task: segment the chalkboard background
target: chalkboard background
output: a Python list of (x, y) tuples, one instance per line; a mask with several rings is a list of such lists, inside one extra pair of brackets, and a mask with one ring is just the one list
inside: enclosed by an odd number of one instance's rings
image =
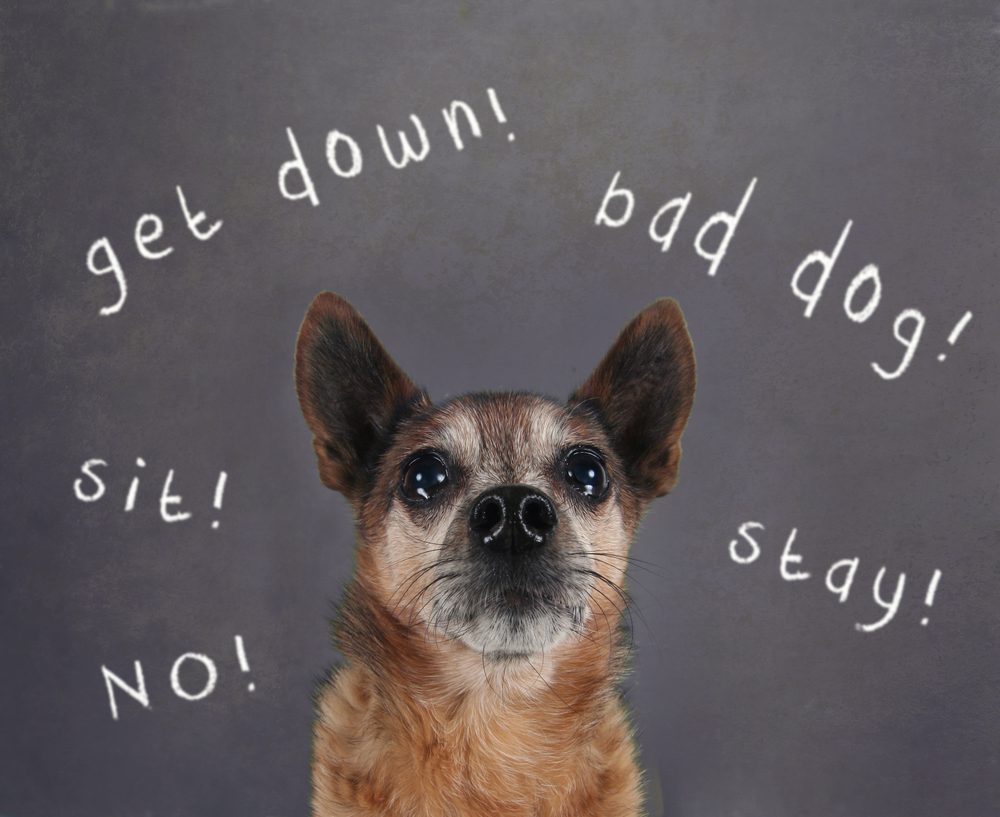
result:
[[(327, 288), (351, 298), (404, 367), (437, 398), (479, 388), (524, 388), (562, 396), (582, 380), (631, 315), (659, 295), (675, 296), (685, 309), (699, 360), (699, 387), (677, 490), (654, 504), (632, 553), (652, 566), (632, 570), (637, 662), (627, 686), (648, 773), (650, 813), (686, 817), (984, 817), (1000, 813), (1000, 556), (997, 519), (998, 457), (997, 250), (1000, 245), (1000, 14), (992, 2), (720, 2), (476, 4), (110, 0), (55, 3), (36, 0), (0, 10), (0, 232), (3, 467), (0, 471), (0, 812), (8, 817), (222, 815), (289, 817), (308, 811), (312, 687), (336, 658), (326, 622), (352, 568), (352, 522), (346, 501), (321, 486), (291, 380), (294, 335), (311, 296)], [(815, 249), (831, 254), (849, 219), (853, 225), (810, 317), (790, 285), (798, 264)], [(714, 212), (734, 213), (753, 179), (758, 179), (714, 276), (694, 239)], [(211, 694), (191, 702), (172, 690), (170, 669), (186, 652), (206, 655), (219, 676)], [(650, 220), (665, 202), (692, 193), (668, 252), (649, 237)], [(416, 143), (415, 113), (431, 145), (425, 160), (395, 169), (383, 154), (378, 125), (398, 159), (400, 128)], [(294, 157), (290, 128), (319, 202), (283, 196), (278, 171)], [(482, 132), (457, 149), (440, 110), (461, 99), (474, 110)], [(353, 137), (364, 164), (350, 179), (327, 164), (328, 132)], [(907, 368), (893, 378), (908, 350), (892, 331), (902, 311), (916, 308), (926, 322)], [(171, 253), (155, 261), (141, 256), (133, 236), (142, 214), (159, 216), (164, 234), (143, 249)], [(825, 586), (828, 569), (851, 557), (859, 562), (845, 602)], [(114, 719), (103, 667), (133, 687), (140, 662), (149, 709), (116, 686)], [(872, 315), (856, 320), (876, 287), (869, 271), (844, 308), (850, 282), (868, 263), (877, 265), (882, 297)], [(176, 677), (186, 695), (204, 690), (206, 665), (188, 657)], [(87, 253), (103, 237), (90, 262), (99, 270), (113, 251), (129, 288), (123, 303), (114, 275), (89, 272)], [(625, 194), (609, 198), (605, 223), (594, 223), (613, 178), (635, 198), (625, 225)], [(882, 566), (881, 598), (889, 605), (902, 572), (906, 583), (893, 615), (877, 603), (872, 586)], [(178, 185), (200, 233), (223, 221), (207, 241), (194, 236), (179, 205)], [(305, 193), (300, 165), (285, 174), (288, 193)], [(350, 144), (341, 137), (335, 157), (342, 172), (351, 168)], [(815, 291), (820, 267), (802, 272), (799, 290)], [(191, 517), (166, 523), (159, 499), (172, 470), (165, 513)], [(713, 250), (727, 227), (718, 223), (702, 239)], [(897, 333), (910, 339), (918, 320), (903, 316)], [(133, 477), (140, 476), (132, 511), (124, 511)]]

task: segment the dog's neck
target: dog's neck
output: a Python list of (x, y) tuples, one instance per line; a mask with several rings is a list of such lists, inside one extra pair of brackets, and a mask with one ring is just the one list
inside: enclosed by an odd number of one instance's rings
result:
[(361, 582), (356, 580), (348, 591), (337, 625), (341, 648), (351, 662), (320, 695), (314, 747), (314, 813), (356, 815), (537, 815), (571, 817), (637, 814), (640, 788), (629, 726), (616, 689), (624, 655), (614, 632), (601, 632), (595, 616), (591, 632), (573, 644), (562, 645), (537, 663), (524, 661), (508, 666), (492, 665), (459, 644), (430, 640), (422, 627), (411, 627), (395, 618)]
[(413, 707), (444, 725), (457, 718), (474, 721), (480, 717), (518, 718), (508, 724), (512, 729), (524, 718), (529, 726), (533, 713), (547, 722), (559, 718), (566, 727), (575, 722), (589, 722), (594, 713), (606, 705), (609, 696), (617, 696), (617, 683), (623, 673), (627, 657), (618, 628), (609, 616), (592, 616), (584, 632), (547, 653), (528, 658), (494, 659), (479, 653), (458, 642), (430, 632), (426, 626), (409, 624), (390, 612), (371, 589), (357, 578), (347, 591), (336, 629), (343, 654), (372, 674), (374, 690), (390, 708), (400, 708), (400, 716), (411, 716)]

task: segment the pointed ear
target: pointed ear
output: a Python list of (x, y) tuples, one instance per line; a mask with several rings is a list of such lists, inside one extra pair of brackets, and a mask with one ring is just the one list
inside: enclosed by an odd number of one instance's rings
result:
[(582, 405), (596, 411), (608, 429), (613, 446), (624, 464), (634, 491), (645, 500), (668, 493), (676, 483), (681, 452), (680, 439), (691, 410), (695, 389), (695, 362), (693, 348), (680, 307), (674, 299), (662, 298), (647, 307), (628, 324), (590, 377), (570, 398), (570, 406)]
[(372, 468), (389, 442), (397, 424), (418, 405), (430, 403), (426, 393), (415, 385), (389, 355), (360, 315), (346, 300), (330, 291), (318, 295), (309, 307), (298, 335), (295, 364), (296, 391), (306, 422), (313, 434), (321, 479), (329, 487), (343, 493), (350, 499), (359, 498), (368, 485)]

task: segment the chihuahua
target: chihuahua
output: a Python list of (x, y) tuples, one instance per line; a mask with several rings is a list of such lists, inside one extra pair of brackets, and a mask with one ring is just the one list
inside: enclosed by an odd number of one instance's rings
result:
[(633, 817), (642, 811), (642, 784), (632, 732), (618, 686), (629, 657), (622, 621), (628, 548), (648, 502), (670, 491), (677, 479), (681, 436), (691, 410), (695, 387), (695, 356), (682, 312), (673, 299), (658, 299), (629, 322), (591, 376), (563, 403), (533, 394), (514, 392), (473, 393), (437, 405), (396, 364), (355, 309), (337, 294), (324, 292), (311, 303), (297, 338), (295, 388), (313, 440), (322, 482), (351, 501), (357, 524), (356, 569), (333, 628), (345, 663), (317, 692), (312, 765), (313, 817)]

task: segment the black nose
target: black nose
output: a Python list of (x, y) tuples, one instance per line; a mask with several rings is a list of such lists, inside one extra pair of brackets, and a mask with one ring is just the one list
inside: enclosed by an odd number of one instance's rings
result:
[(473, 503), (469, 521), (470, 531), (474, 542), (494, 551), (515, 554), (520, 554), (543, 546), (550, 540), (550, 536), (557, 524), (557, 516), (551, 500), (543, 493), (527, 485), (504, 485), (484, 491)]

